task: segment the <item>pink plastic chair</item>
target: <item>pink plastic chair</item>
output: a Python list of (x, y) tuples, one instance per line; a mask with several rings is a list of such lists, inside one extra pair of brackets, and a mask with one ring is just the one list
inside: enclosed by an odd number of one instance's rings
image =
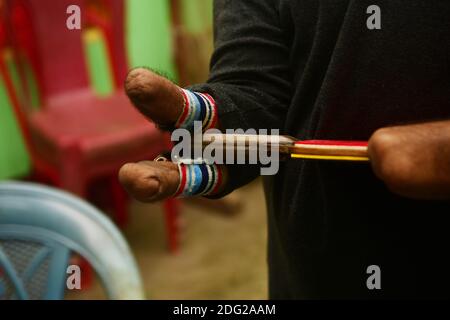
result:
[[(80, 30), (70, 30), (66, 28), (66, 8), (70, 5), (78, 5), (84, 13), (85, 1), (77, 0), (8, 0), (11, 20), (11, 31), (17, 56), (28, 59), (36, 73), (43, 103), (39, 110), (20, 116), (26, 125), (24, 131), (29, 132), (29, 143), (36, 174), (49, 180), (54, 184), (81, 196), (86, 196), (89, 183), (100, 177), (110, 177), (110, 192), (118, 225), (124, 225), (127, 218), (127, 198), (119, 184), (116, 177), (119, 169), (125, 163), (154, 158), (169, 146), (167, 136), (160, 132), (131, 106), (122, 89), (107, 98), (99, 98), (90, 90)], [(122, 1), (105, 1), (111, 6), (114, 24), (99, 26), (106, 31), (109, 50), (114, 68), (115, 82), (120, 88), (125, 76), (126, 68), (123, 35), (123, 18), (116, 20), (116, 16), (122, 16)], [(177, 251), (177, 201), (168, 199), (164, 205), (166, 215), (169, 247), (171, 251)], [(95, 19), (90, 19), (89, 23), (95, 23)]]

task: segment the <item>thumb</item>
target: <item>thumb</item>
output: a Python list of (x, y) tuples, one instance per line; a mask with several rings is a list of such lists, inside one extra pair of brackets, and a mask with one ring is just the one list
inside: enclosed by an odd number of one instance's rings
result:
[(145, 68), (137, 68), (130, 71), (125, 82), (125, 90), (131, 101), (141, 113), (161, 127), (168, 126), (173, 126), (182, 112), (184, 101), (180, 88), (169, 80)]

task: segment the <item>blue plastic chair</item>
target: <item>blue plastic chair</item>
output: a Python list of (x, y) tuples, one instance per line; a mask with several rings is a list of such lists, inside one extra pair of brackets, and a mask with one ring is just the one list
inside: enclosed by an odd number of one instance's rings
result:
[(144, 299), (141, 279), (134, 259), (125, 240), (111, 221), (95, 208), (83, 201), (65, 192), (34, 184), (13, 182), (0, 183), (0, 299), (64, 299), (69, 261), (71, 254), (78, 254), (87, 260), (98, 274), (109, 299)]

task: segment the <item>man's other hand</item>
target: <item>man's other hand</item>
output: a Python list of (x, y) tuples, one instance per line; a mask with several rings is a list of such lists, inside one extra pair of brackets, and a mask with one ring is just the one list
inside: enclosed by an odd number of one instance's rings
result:
[(400, 126), (384, 128), (375, 132), (369, 142), (369, 154), (375, 174), (386, 183), (387, 187), (392, 191), (403, 196), (420, 199), (450, 199), (450, 121), (440, 121), (421, 124)]
[(150, 120), (160, 127), (171, 126), (175, 124), (183, 110), (184, 99), (180, 88), (169, 80), (145, 68), (137, 68), (130, 71), (125, 82), (125, 91), (131, 101), (138, 110)]
[(139, 201), (144, 202), (153, 202), (165, 199), (171, 197), (177, 190), (179, 183), (179, 172), (176, 164), (169, 162), (158, 162), (144, 161), (139, 163), (132, 163), (124, 165), (119, 172), (119, 180), (129, 194)]

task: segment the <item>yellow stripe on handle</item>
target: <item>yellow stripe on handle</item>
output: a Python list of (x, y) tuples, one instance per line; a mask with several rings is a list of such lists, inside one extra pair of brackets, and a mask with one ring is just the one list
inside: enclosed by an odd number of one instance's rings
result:
[(299, 159), (304, 159), (323, 160), (344, 161), (362, 162), (366, 162), (370, 161), (368, 157), (345, 156), (334, 156), (314, 155), (296, 154), (292, 154), (290, 158)]

